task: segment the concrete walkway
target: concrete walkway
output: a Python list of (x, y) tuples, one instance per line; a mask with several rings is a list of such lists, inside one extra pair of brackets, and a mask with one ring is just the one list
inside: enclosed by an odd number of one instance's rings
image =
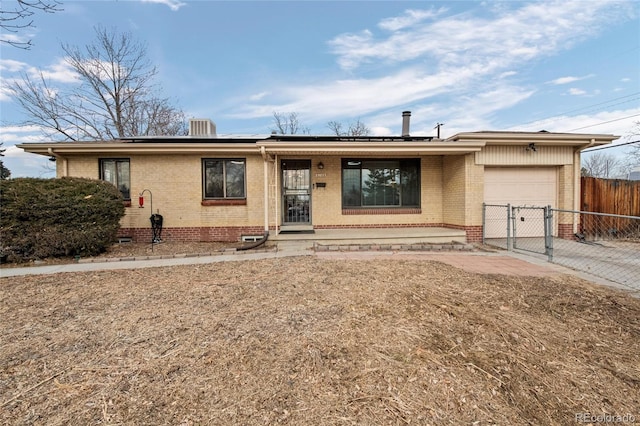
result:
[(134, 269), (143, 268), (201, 264), (229, 261), (239, 261), (265, 259), (296, 256), (309, 256), (314, 254), (312, 249), (299, 247), (294, 244), (290, 244), (284, 249), (254, 252), (250, 251), (239, 251), (208, 256), (192, 256), (168, 257), (139, 260), (128, 260), (93, 262), (49, 265), (0, 269), (0, 278), (24, 275), (34, 275), (105, 270)]
[(486, 274), (499, 274), (525, 276), (559, 276), (563, 274), (573, 275), (600, 285), (613, 287), (630, 293), (640, 298), (640, 291), (549, 262), (544, 259), (513, 252), (477, 252), (445, 251), (441, 252), (421, 251), (314, 251), (312, 245), (305, 241), (278, 241), (277, 250), (249, 251), (240, 251), (207, 256), (186, 256), (156, 259), (108, 261), (100, 262), (64, 264), (0, 269), (0, 278), (25, 275), (33, 275), (106, 270), (132, 269), (184, 265), (204, 264), (229, 261), (240, 261), (303, 256), (316, 256), (321, 259), (335, 259), (366, 260), (377, 259), (428, 260), (439, 261), (470, 272)]

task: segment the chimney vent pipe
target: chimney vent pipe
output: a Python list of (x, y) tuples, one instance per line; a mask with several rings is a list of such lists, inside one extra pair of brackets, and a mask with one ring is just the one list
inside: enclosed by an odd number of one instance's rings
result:
[(411, 112), (409, 111), (403, 111), (402, 115), (403, 119), (402, 126), (402, 137), (409, 137), (410, 135), (410, 122)]

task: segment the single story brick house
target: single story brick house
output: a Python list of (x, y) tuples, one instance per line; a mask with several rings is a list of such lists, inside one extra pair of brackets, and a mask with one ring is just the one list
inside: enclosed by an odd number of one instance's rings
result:
[[(238, 241), (244, 236), (259, 236), (268, 231), (273, 235), (289, 230), (375, 228), (440, 227), (464, 230), (467, 242), (479, 241), (482, 236), (483, 202), (554, 206), (558, 208), (579, 210), (580, 152), (586, 148), (610, 143), (618, 136), (601, 134), (489, 131), (459, 133), (446, 139), (409, 135), (409, 112), (404, 112), (402, 136), (330, 136), (284, 135), (219, 137), (210, 120), (190, 120), (190, 135), (179, 137), (136, 137), (107, 141), (26, 143), (17, 146), (26, 151), (56, 159), (57, 177), (70, 176), (105, 179), (121, 189), (127, 208), (120, 233), (144, 242), (151, 236), (149, 213), (160, 213), (163, 217), (163, 239), (178, 241)], [(145, 199), (143, 209), (139, 205), (140, 193)], [(559, 224), (571, 228), (576, 224)]]

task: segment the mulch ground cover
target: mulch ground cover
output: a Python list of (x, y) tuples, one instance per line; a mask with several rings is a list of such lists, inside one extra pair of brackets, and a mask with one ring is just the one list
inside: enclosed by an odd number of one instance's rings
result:
[(254, 425), (281, 424), (337, 425), (364, 424), (575, 424), (578, 414), (640, 417), (640, 300), (615, 290), (593, 286), (573, 276), (531, 277), (474, 274), (437, 262), (410, 260), (324, 260), (311, 256), (174, 267), (0, 278), (0, 424), (59, 425), (63, 424)]

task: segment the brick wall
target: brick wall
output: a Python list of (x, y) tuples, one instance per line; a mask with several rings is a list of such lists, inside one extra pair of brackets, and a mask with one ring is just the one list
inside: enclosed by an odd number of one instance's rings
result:
[[(151, 238), (149, 215), (160, 212), (164, 220), (163, 239), (179, 241), (237, 241), (242, 234), (261, 234), (264, 227), (264, 164), (260, 155), (230, 156), (247, 158), (246, 176), (247, 198), (245, 203), (234, 205), (223, 205), (202, 202), (202, 158), (215, 158), (207, 154), (179, 155), (98, 155), (69, 156), (69, 175), (93, 178), (99, 178), (99, 158), (130, 158), (132, 202), (121, 221), (122, 233), (143, 241)], [(482, 178), (476, 177), (468, 156), (427, 156), (421, 158), (421, 207), (416, 209), (368, 209), (364, 210), (342, 209), (341, 174), (341, 157), (311, 157), (311, 173), (312, 195), (311, 209), (313, 226), (320, 228), (351, 227), (409, 227), (440, 226), (444, 223), (460, 226), (472, 226), (476, 224), (468, 220), (469, 198), (476, 195), (464, 193), (468, 185), (482, 185)], [(277, 204), (278, 216), (282, 215), (281, 199), (275, 197), (275, 188), (281, 184), (275, 173), (275, 163), (269, 163), (270, 187), (269, 225), (273, 228), (281, 220), (275, 214)], [(146, 188), (153, 193), (153, 212), (151, 208), (151, 197), (147, 191), (143, 208), (138, 207), (138, 194)], [(321, 160), (325, 166), (322, 170), (316, 167)], [(320, 182), (325, 183), (324, 187), (314, 186)], [(474, 182), (468, 183), (468, 178), (475, 178)], [(444, 170), (446, 162), (446, 180)]]
[(484, 196), (484, 167), (476, 164), (473, 153), (465, 155), (456, 155), (444, 156), (442, 185), (443, 197), (443, 222), (465, 227), (482, 225), (482, 204)]
[[(443, 222), (442, 211), (442, 156), (421, 157), (421, 209), (342, 209), (341, 157), (312, 157), (311, 181), (312, 187), (311, 214), (314, 226), (331, 227), (335, 225), (364, 226), (372, 225), (377, 226), (384, 222), (410, 224), (421, 227), (425, 222), (438, 223)], [(317, 169), (317, 164), (321, 161), (324, 165), (324, 169)], [(318, 182), (325, 183), (326, 187), (315, 187)], [(384, 215), (394, 215), (389, 219), (385, 219)], [(389, 155), (388, 158), (397, 158)], [(286, 157), (294, 159), (299, 157)]]
[(573, 240), (574, 238), (574, 225), (569, 223), (570, 224), (565, 224), (562, 223), (558, 224), (558, 237), (564, 239)]
[[(158, 213), (163, 216), (165, 229), (260, 227), (264, 226), (264, 204), (263, 161), (261, 155), (234, 155), (233, 158), (246, 158), (246, 180), (247, 196), (246, 203), (239, 205), (203, 205), (202, 182), (202, 158), (213, 158), (217, 157), (204, 154), (184, 155), (171, 154), (155, 155), (97, 155), (91, 156), (69, 156), (69, 175), (95, 179), (99, 178), (99, 158), (130, 158), (131, 206), (125, 209), (125, 215), (121, 221), (121, 227), (125, 229), (139, 228), (145, 229), (150, 227), (149, 218), (152, 213)], [(145, 192), (144, 208), (138, 207), (138, 194), (147, 188), (152, 194)], [(228, 158), (223, 156), (216, 156), (220, 158)], [(150, 210), (153, 201), (153, 211)]]
[[(161, 235), (163, 241), (186, 242), (211, 242), (215, 241), (222, 242), (236, 242), (241, 241), (241, 237), (245, 235), (262, 235), (264, 231), (263, 227), (256, 226), (252, 227), (188, 227), (174, 228), (176, 227), (163, 228)], [(121, 237), (132, 237), (134, 242), (142, 242), (151, 241), (152, 237), (152, 229), (149, 227), (145, 228), (121, 228), (118, 234)]]

